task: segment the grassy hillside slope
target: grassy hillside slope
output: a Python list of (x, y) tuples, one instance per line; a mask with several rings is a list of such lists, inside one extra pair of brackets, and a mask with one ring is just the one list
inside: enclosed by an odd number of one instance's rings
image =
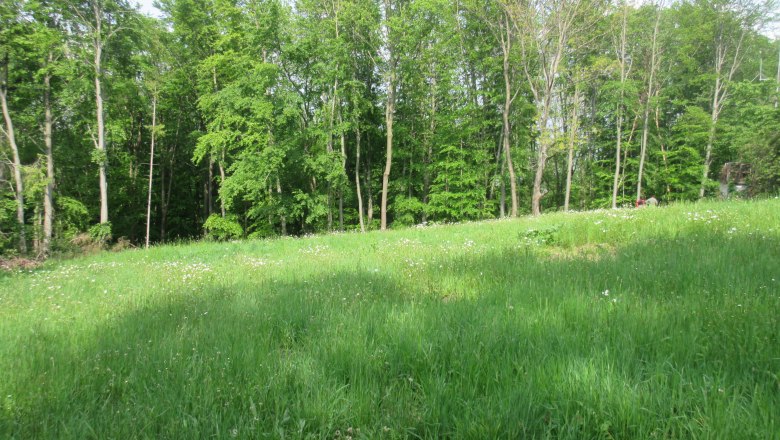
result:
[(725, 438), (780, 438), (780, 199), (766, 201), (681, 205), (666, 208), (546, 215), (541, 217), (391, 231), (250, 242), (165, 246), (50, 264), (36, 271), (0, 276), (0, 438), (442, 438)]

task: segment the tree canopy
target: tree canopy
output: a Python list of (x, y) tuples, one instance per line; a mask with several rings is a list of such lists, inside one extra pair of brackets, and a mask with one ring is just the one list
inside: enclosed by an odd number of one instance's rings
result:
[[(561, 210), (625, 206), (651, 194), (663, 202), (740, 195), (777, 194), (780, 183), (780, 41), (765, 35), (777, 17), (773, 0), (693, 0), (635, 5), (597, 0), (295, 0), (159, 0), (161, 19), (144, 16), (127, 0), (7, 0), (0, 4), (0, 95), (4, 117), (0, 134), (0, 252), (43, 255), (69, 248), (80, 233), (104, 241), (122, 237), (136, 244), (211, 236), (218, 239), (374, 229), (423, 223), (484, 219)], [(735, 162), (750, 170), (744, 182), (720, 174), (725, 164)]]

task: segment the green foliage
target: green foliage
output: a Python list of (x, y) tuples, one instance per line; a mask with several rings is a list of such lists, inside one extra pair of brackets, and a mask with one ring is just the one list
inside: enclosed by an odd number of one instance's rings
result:
[(750, 191), (754, 194), (776, 194), (780, 188), (780, 132), (776, 132), (765, 138), (758, 139), (744, 147), (744, 157), (751, 165), (751, 172), (749, 181), (751, 186)]
[(59, 196), (56, 200), (56, 220), (58, 227), (60, 236), (67, 240), (73, 238), (77, 233), (85, 231), (89, 222), (90, 216), (87, 207), (80, 201), (70, 197), (64, 196)]
[(243, 237), (244, 233), (243, 229), (237, 219), (234, 215), (230, 215), (223, 217), (217, 214), (213, 214), (207, 218), (203, 225), (206, 237), (218, 241), (223, 241), (237, 239)]
[(16, 233), (11, 233), (18, 228), (15, 215), (16, 213), (16, 202), (14, 198), (5, 196), (0, 191), (0, 254), (1, 254), (13, 249), (17, 239)]
[(560, 244), (560, 242), (558, 234), (561, 228), (561, 225), (551, 225), (537, 229), (529, 229), (526, 231), (519, 234), (519, 238), (522, 245), (529, 246), (554, 245)]
[(431, 219), (441, 221), (475, 220), (489, 217), (493, 207), (487, 200), (484, 185), (484, 171), (482, 167), (486, 158), (483, 150), (449, 145), (441, 148), (433, 169), (435, 176), (432, 186), (428, 205), (426, 209)]
[(94, 225), (89, 228), (88, 233), (89, 237), (95, 242), (101, 244), (106, 244), (112, 240), (112, 226), (110, 222), (101, 223)]
[[(97, 217), (100, 203), (96, 164), (106, 165), (112, 234), (136, 244), (144, 240), (153, 107), (156, 125), (150, 220), (151, 241), (200, 238), (203, 224), (218, 207), (237, 219), (245, 235), (261, 237), (358, 228), (357, 176), (365, 212), (369, 193), (377, 216), (386, 156), (388, 82), (393, 76), (395, 96), (392, 172), (389, 177), (388, 211), (395, 226), (496, 218), (510, 185), (502, 150), (502, 113), (505, 95), (502, 40), (508, 22), (519, 18), (497, 1), (390, 0), (386, 1), (161, 0), (162, 20), (143, 16), (126, 0), (76, 1), (9, 1), (0, 4), (0, 65), (24, 171), (26, 229), (38, 235), (45, 183), (43, 124), (48, 104), (54, 122), (52, 136), (55, 200), (77, 200), (83, 205), (55, 214), (55, 236), (70, 239)], [(708, 195), (716, 194), (716, 173), (729, 160), (753, 163), (752, 194), (777, 192), (776, 139), (780, 124), (775, 107), (777, 43), (757, 31), (769, 12), (729, 1), (615, 7), (587, 0), (577, 11), (553, 89), (541, 94), (552, 97), (549, 120), (542, 123), (553, 137), (542, 177), (543, 210), (560, 210), (564, 200), (569, 141), (574, 143), (571, 205), (583, 209), (610, 206), (618, 119), (624, 136), (618, 204), (634, 204), (645, 106), (649, 104), (647, 159), (644, 166), (644, 189), (670, 200), (698, 200), (705, 153), (711, 134), (714, 141)], [(555, 4), (535, 18), (509, 27), (508, 78), (511, 98), (509, 139), (521, 212), (528, 212), (540, 140), (537, 122), (541, 97), (534, 95), (544, 81), (545, 47), (525, 25), (544, 25)], [(96, 150), (95, 45), (102, 42), (101, 71), (107, 150)], [(624, 10), (628, 15), (627, 77), (621, 82), (616, 57), (617, 33)], [(712, 133), (717, 45), (727, 52), (718, 85), (726, 93)], [(0, 224), (7, 244), (19, 230), (13, 211), (3, 210)], [(13, 179), (8, 172), (0, 177), (6, 199)], [(2, 138), (0, 158), (11, 158), (6, 140)], [(659, 56), (652, 60), (654, 35)]]
[(399, 195), (394, 200), (392, 205), (393, 211), (393, 225), (402, 226), (410, 226), (419, 223), (426, 206), (415, 197), (408, 197), (403, 195)]

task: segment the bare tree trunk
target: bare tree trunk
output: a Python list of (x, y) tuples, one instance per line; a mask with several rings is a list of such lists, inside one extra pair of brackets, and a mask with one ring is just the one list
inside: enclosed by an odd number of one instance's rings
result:
[(380, 212), (380, 230), (387, 230), (387, 206), (389, 179), (391, 171), (393, 147), (393, 130), (395, 99), (395, 68), (391, 67), (388, 80), (388, 93), (386, 105), (386, 127), (387, 131), (386, 146), (386, 161), (383, 174), (382, 189)]
[(208, 177), (207, 186), (207, 212), (209, 217), (213, 212), (213, 170), (214, 160), (212, 155), (209, 155)]
[(506, 162), (502, 159), (500, 167), (500, 178), (501, 176), (500, 185), (500, 218), (506, 217), (506, 185), (504, 179), (504, 170), (506, 166)]
[(392, 15), (391, 0), (383, 0), (384, 12), (384, 24), (387, 41), (387, 59), (388, 63), (387, 84), (387, 96), (385, 108), (386, 134), (386, 161), (382, 181), (382, 189), (380, 211), (380, 230), (387, 230), (387, 207), (389, 184), (389, 180), (392, 164), (393, 142), (393, 128), (396, 92), (396, 63), (393, 38), (391, 34), (390, 20)]
[[(329, 122), (328, 130), (327, 153), (329, 154), (333, 152), (333, 127), (337, 101), (338, 81), (338, 77), (334, 82), (329, 115), (328, 114)], [(333, 226), (333, 186), (331, 182), (328, 182), (328, 192), (327, 196), (328, 201), (327, 208), (328, 230), (332, 232)], [(338, 32), (338, 26), (337, 28), (337, 34)]]
[[(47, 165), (47, 182), (44, 193), (43, 243), (42, 252), (45, 256), (49, 254), (51, 249), (51, 243), (53, 232), (54, 206), (53, 199), (54, 195), (55, 181), (52, 135), (53, 119), (51, 105), (51, 87), (50, 85), (51, 75), (47, 69), (44, 78), (44, 109), (45, 113), (44, 126), (44, 142), (46, 151)], [(50, 51), (48, 61), (50, 65), (53, 60), (53, 55)]]
[[(558, 2), (530, 1), (524, 4), (513, 3), (505, 9), (511, 12), (514, 26), (524, 34), (519, 39), (522, 50), (522, 66), (536, 105), (539, 116), (536, 121), (539, 132), (538, 148), (531, 203), (532, 215), (539, 215), (541, 211), (541, 201), (547, 192), (541, 188), (549, 149), (554, 143), (555, 133), (548, 128), (552, 99), (561, 62), (565, 51), (570, 45), (569, 41), (572, 30), (586, 8), (581, 7), (581, 0), (571, 0)], [(537, 67), (536, 60), (541, 61)]]
[(19, 251), (23, 254), (27, 254), (27, 247), (24, 226), (25, 228), (24, 203), (24, 187), (22, 179), (20, 158), (18, 148), (16, 143), (13, 123), (9, 111), (7, 103), (7, 88), (8, 60), (6, 59), (5, 71), (0, 82), (0, 102), (6, 126), (5, 133), (9, 143), (12, 152), (13, 166), (13, 171), (15, 183), (15, 194), (17, 209), (17, 222), (19, 226)]
[(715, 91), (713, 96), (710, 125), (707, 143), (705, 150), (705, 158), (703, 168), (702, 178), (699, 195), (700, 198), (704, 198), (706, 185), (712, 160), (712, 151), (715, 138), (717, 124), (722, 103), (720, 94), (723, 87), (721, 80), (720, 73), (721, 63), (716, 63)]
[(148, 250), (150, 242), (150, 229), (151, 209), (153, 182), (154, 155), (156, 132), (156, 113), (157, 97), (155, 93), (152, 98), (152, 125), (151, 132), (150, 155), (149, 167), (148, 190), (147, 204), (146, 223), (146, 229), (145, 246)]
[(95, 28), (93, 45), (94, 49), (94, 72), (97, 130), (97, 142), (96, 146), (100, 154), (99, 173), (100, 205), (100, 223), (103, 224), (109, 222), (108, 211), (107, 174), (107, 155), (105, 143), (105, 128), (101, 76), (101, 68), (103, 44), (102, 37), (102, 11), (95, 5)]
[(333, 220), (332, 199), (333, 199), (332, 194), (332, 190), (331, 185), (328, 181), (327, 204), (327, 230), (332, 231)]
[[(286, 217), (282, 212), (280, 215), (281, 230), (281, 234), (284, 236), (288, 235), (287, 234), (287, 228)], [(277, 196), (281, 198), (282, 194), (282, 190), (279, 177), (277, 174), (276, 181)]]
[[(343, 185), (340, 185), (338, 194), (339, 200), (339, 230), (344, 232), (344, 190)], [(345, 133), (342, 131), (340, 134), (340, 138), (341, 156), (342, 160), (341, 163), (343, 172), (346, 178), (346, 146)], [(340, 123), (343, 122), (340, 114), (339, 119)]]
[(165, 168), (163, 165), (160, 169), (161, 170), (160, 175), (161, 182), (160, 189), (160, 201), (161, 199), (160, 207), (160, 242), (165, 242), (166, 224), (167, 210), (168, 208), (166, 199)]
[(612, 197), (612, 209), (617, 208), (617, 198), (621, 169), (622, 126), (623, 120), (623, 100), (625, 95), (624, 86), (627, 74), (626, 69), (627, 22), (628, 8), (624, 1), (620, 41), (620, 45), (618, 49), (619, 61), (621, 71), (620, 84), (620, 96), (617, 108), (617, 126), (616, 153), (615, 158), (616, 158)]
[[(366, 150), (366, 164), (365, 181), (364, 183), (367, 189), (367, 208), (366, 215), (369, 227), (371, 225), (374, 217), (373, 198), (372, 186), (371, 167), (371, 163), (370, 148)], [(370, 131), (366, 133), (367, 141), (370, 147)]]
[(33, 240), (34, 254), (37, 256), (43, 255), (42, 248), (42, 232), (43, 218), (40, 206), (36, 204), (36, 206), (34, 210), (35, 226), (33, 234)]
[(356, 124), (356, 153), (355, 178), (356, 192), (358, 204), (358, 209), (359, 221), (361, 232), (365, 232), (365, 227), (363, 213), (363, 203), (361, 191), (360, 178), (360, 161), (361, 135), (361, 131), (357, 122)]
[(550, 130), (545, 126), (549, 118), (550, 100), (550, 95), (552, 92), (552, 84), (544, 99), (542, 117), (538, 119), (539, 138), (539, 151), (537, 157), (537, 163), (532, 194), (532, 215), (537, 216), (541, 214), (541, 200), (548, 191), (542, 191), (541, 187), (549, 149), (552, 142)]
[[(669, 167), (668, 162), (667, 153), (664, 142), (663, 137), (661, 137), (660, 118), (660, 108), (657, 104), (654, 113), (654, 119), (657, 133), (659, 137), (660, 141), (660, 148), (662, 155), (662, 159), (666, 175), (668, 176)], [(667, 195), (671, 193), (671, 188), (667, 180), (666, 185), (666, 193)], [(658, 91), (655, 93), (658, 94)]]
[[(220, 190), (226, 178), (224, 164), (225, 154), (223, 150), (221, 159), (218, 163), (218, 167), (220, 174)], [(220, 204), (221, 216), (223, 219), (226, 215), (225, 203), (220, 193)]]
[[(719, 115), (728, 96), (728, 86), (738, 68), (741, 63), (741, 46), (746, 32), (744, 27), (740, 34), (738, 41), (734, 42), (725, 41), (722, 28), (716, 37), (715, 70), (715, 85), (713, 95), (711, 114), (711, 122), (706, 149), (701, 183), (699, 197), (703, 198), (705, 194), (706, 185), (712, 161), (712, 153), (716, 132), (716, 127), (719, 119)], [(730, 45), (729, 43), (734, 43), (734, 49), (733, 58), (729, 67), (726, 73), (724, 73), (727, 64), (728, 52)]]
[(621, 154), (622, 132), (622, 112), (621, 107), (619, 104), (617, 123), (617, 134), (615, 160), (615, 169), (612, 194), (612, 208), (617, 209), (617, 196), (619, 184), (621, 164)]
[[(649, 122), (649, 102), (648, 102), (645, 109), (643, 119), (643, 130), (640, 151), (640, 158), (637, 182), (637, 193), (636, 200), (640, 199), (642, 194), (642, 183), (645, 159), (647, 146)], [(648, 101), (650, 99), (648, 95)]]
[(575, 83), (575, 90), (574, 99), (572, 105), (572, 112), (570, 130), (569, 146), (568, 151), (566, 184), (564, 206), (564, 212), (569, 210), (572, 178), (573, 162), (574, 151), (577, 141), (579, 126), (578, 110), (580, 97), (579, 96), (579, 83)]
[(651, 51), (651, 59), (647, 95), (644, 112), (643, 129), (641, 144), (640, 158), (637, 183), (637, 200), (641, 198), (642, 192), (642, 184), (645, 158), (647, 147), (651, 98), (654, 94), (654, 78), (657, 65), (658, 50), (657, 45), (657, 38), (661, 14), (659, 9), (657, 12), (653, 33)]
[[(436, 94), (437, 90), (437, 79), (435, 73), (435, 62), (431, 67), (431, 110), (428, 135), (426, 141), (426, 150), (424, 158), (423, 195), (423, 204), (427, 207), (429, 200), (429, 196), (431, 184), (431, 165), (433, 162), (433, 146), (436, 127), (437, 98)], [(424, 208), (422, 215), (422, 223), (427, 222), (427, 214), (428, 210)]]
[(776, 77), (776, 94), (774, 100), (774, 108), (778, 108), (778, 102), (780, 95), (780, 49), (778, 52), (778, 63)]
[(718, 115), (714, 110), (711, 115), (711, 120), (705, 154), (705, 158), (703, 168), (702, 180), (700, 188), (699, 197), (702, 198), (705, 196), (706, 183), (708, 179), (709, 172), (712, 161), (712, 153), (716, 130), (716, 125), (718, 121)]
[(512, 217), (518, 217), (518, 209), (517, 184), (515, 172), (511, 154), (510, 143), (511, 129), (509, 121), (509, 116), (513, 99), (511, 90), (509, 58), (511, 47), (511, 30), (508, 17), (504, 16), (504, 29), (507, 34), (501, 33), (503, 58), (503, 73), (505, 89), (505, 97), (502, 115), (503, 129), (504, 133), (503, 140), (503, 147), (506, 164), (508, 168), (510, 181), (511, 213)]
[(160, 241), (164, 242), (166, 239), (166, 234), (167, 216), (173, 182), (176, 146), (177, 146), (180, 126), (180, 113), (177, 117), (177, 126), (174, 138), (175, 140), (169, 158), (169, 183), (166, 189), (164, 167), (161, 167), (161, 215), (160, 226), (161, 230), (160, 235)]

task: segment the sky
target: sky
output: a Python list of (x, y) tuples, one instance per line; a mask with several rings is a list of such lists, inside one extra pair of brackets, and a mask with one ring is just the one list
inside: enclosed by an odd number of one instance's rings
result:
[(152, 5), (154, 0), (131, 0), (132, 3), (137, 3), (141, 11), (145, 14), (150, 16), (159, 17), (160, 15), (160, 11)]
[[(132, 3), (137, 3), (141, 11), (147, 15), (155, 17), (160, 17), (161, 14), (159, 10), (153, 6), (154, 0), (131, 0)], [(769, 37), (780, 38), (780, 22), (775, 22), (769, 24), (766, 28), (762, 30), (763, 34)], [(634, 0), (635, 3), (640, 4), (645, 2), (647, 0)]]

